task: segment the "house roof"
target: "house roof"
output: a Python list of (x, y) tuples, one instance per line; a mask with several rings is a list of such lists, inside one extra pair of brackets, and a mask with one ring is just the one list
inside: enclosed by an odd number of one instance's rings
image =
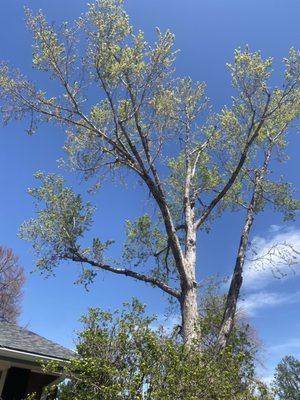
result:
[(54, 358), (61, 360), (67, 360), (71, 358), (75, 355), (72, 351), (45, 338), (28, 330), (11, 323), (0, 321), (0, 349), (5, 349), (27, 353), (34, 354), (38, 356), (42, 356)]

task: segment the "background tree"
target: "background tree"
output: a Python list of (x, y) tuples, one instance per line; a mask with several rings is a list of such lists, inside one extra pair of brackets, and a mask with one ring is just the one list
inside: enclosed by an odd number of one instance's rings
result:
[(281, 361), (276, 368), (273, 385), (274, 385), (276, 395), (277, 395), (279, 400), (296, 400), (300, 398), (300, 361), (292, 356), (285, 356)]
[(16, 323), (18, 317), (20, 313), (20, 303), (23, 293), (22, 291), (25, 280), (24, 271), (22, 267), (20, 266), (18, 257), (14, 254), (12, 250), (1, 246), (0, 249), (0, 319), (9, 322)]
[(278, 159), (283, 160), (288, 129), (299, 114), (300, 54), (292, 48), (286, 60), (284, 81), (280, 88), (270, 86), (272, 60), (262, 58), (259, 52), (237, 50), (232, 64), (228, 65), (235, 93), (232, 103), (216, 114), (210, 112), (202, 83), (195, 83), (189, 78), (178, 79), (174, 74), (175, 52), (173, 48), (174, 36), (168, 31), (163, 33), (158, 30), (156, 42), (152, 45), (147, 43), (142, 32), (135, 32), (119, 0), (97, 0), (73, 25), (65, 24), (59, 29), (48, 23), (40, 11), (35, 17), (27, 10), (27, 22), (34, 35), (33, 66), (60, 84), (61, 90), (54, 96), (49, 96), (20, 74), (3, 65), (0, 72), (0, 94), (4, 121), (29, 116), (29, 133), (33, 133), (41, 122), (54, 122), (65, 129), (67, 136), (65, 148), (70, 166), (92, 180), (96, 187), (108, 176), (129, 172), (146, 187), (145, 195), (150, 194), (149, 213), (126, 223), (127, 236), (122, 260), (108, 261), (104, 252), (114, 241), (96, 237), (88, 248), (83, 245), (82, 238), (93, 222), (93, 207), (64, 185), (62, 177), (38, 175), (42, 186), (30, 191), (37, 203), (38, 217), (24, 224), (21, 233), (24, 238), (31, 240), (38, 257), (37, 266), (43, 271), (50, 271), (64, 260), (71, 260), (84, 266), (80, 282), (90, 282), (98, 271), (107, 271), (151, 284), (179, 302), (182, 319), (182, 336), (189, 346), (201, 333), (198, 326), (197, 281), (197, 247), (200, 229), (213, 232), (213, 221), (226, 210), (246, 212), (245, 223), (241, 235), (234, 271), (218, 339), (220, 349), (225, 347), (233, 327), (237, 301), (242, 283), (242, 274), (251, 230), (255, 216), (269, 206), (283, 213), (286, 219), (293, 218), (299, 204), (293, 197), (293, 189), (288, 182), (270, 176), (271, 166)]

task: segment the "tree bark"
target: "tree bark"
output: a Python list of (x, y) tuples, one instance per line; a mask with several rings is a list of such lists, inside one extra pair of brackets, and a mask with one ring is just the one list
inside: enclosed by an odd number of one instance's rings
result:
[(199, 339), (200, 335), (200, 330), (197, 322), (198, 318), (197, 290), (194, 284), (189, 287), (185, 288), (182, 293), (181, 304), (182, 326), (182, 335), (184, 342), (188, 347), (192, 346), (195, 341)]
[(188, 347), (192, 346), (195, 341), (200, 341), (201, 335), (200, 328), (198, 323), (198, 307), (197, 294), (196, 271), (196, 230), (194, 226), (194, 214), (193, 209), (189, 203), (186, 212), (187, 231), (186, 234), (186, 244), (184, 268), (184, 275), (181, 284), (181, 304), (182, 326), (182, 335), (185, 343)]
[(217, 346), (218, 350), (222, 350), (227, 346), (230, 335), (234, 326), (238, 299), (243, 281), (243, 269), (246, 256), (247, 244), (248, 246), (250, 232), (254, 222), (255, 210), (260, 199), (262, 187), (262, 183), (266, 174), (271, 155), (272, 147), (272, 142), (270, 147), (266, 153), (263, 165), (257, 172), (255, 177), (254, 186), (252, 197), (248, 207), (245, 221), (242, 232), (237, 256), (233, 275), (231, 281), (230, 287), (227, 296), (223, 318), (217, 341)]
[(243, 229), (243, 233), (241, 238), (237, 257), (234, 272), (232, 277), (229, 291), (227, 296), (223, 318), (221, 327), (218, 338), (217, 345), (218, 349), (220, 350), (225, 348), (227, 344), (234, 325), (235, 318), (238, 300), (240, 291), (243, 281), (243, 269), (245, 258), (246, 249), (249, 237), (250, 229), (253, 223), (254, 215), (253, 209), (249, 209), (245, 224)]

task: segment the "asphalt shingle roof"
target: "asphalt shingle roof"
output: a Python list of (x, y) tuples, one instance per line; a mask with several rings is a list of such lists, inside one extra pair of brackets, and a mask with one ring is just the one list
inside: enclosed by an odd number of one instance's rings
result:
[(0, 348), (6, 348), (35, 354), (45, 356), (66, 360), (70, 359), (75, 355), (72, 351), (65, 348), (47, 339), (28, 330), (11, 323), (0, 321)]

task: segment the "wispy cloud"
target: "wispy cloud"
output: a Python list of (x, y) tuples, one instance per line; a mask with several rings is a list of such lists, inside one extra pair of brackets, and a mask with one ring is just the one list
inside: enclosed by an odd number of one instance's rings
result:
[[(300, 277), (300, 230), (295, 227), (284, 228), (278, 225), (271, 225), (268, 231), (263, 235), (254, 237), (253, 241), (255, 252), (252, 258), (251, 255), (245, 265), (244, 276), (244, 300), (239, 301), (240, 310), (244, 311), (251, 316), (255, 316), (260, 312), (283, 306), (297, 305), (299, 308), (300, 300), (300, 290), (293, 292), (287, 292), (288, 288), (284, 285), (275, 285), (280, 277), (280, 282), (289, 280), (296, 277)], [(291, 354), (296, 357), (300, 357), (300, 338), (286, 340), (285, 342), (272, 345), (267, 348), (269, 362), (267, 370), (263, 372), (265, 383), (269, 384), (272, 380), (275, 368), (279, 361), (287, 354)], [(250, 258), (256, 259), (251, 261)]]
[[(246, 262), (244, 276), (244, 287), (249, 290), (254, 289), (261, 289), (265, 287), (278, 276), (288, 279), (296, 274), (300, 275), (300, 269), (298, 264), (300, 263), (300, 229), (293, 228), (283, 229), (276, 225), (272, 225), (267, 236), (268, 237), (256, 236), (252, 241), (255, 248), (255, 260)], [(293, 262), (293, 268), (291, 268), (290, 262)]]
[(271, 233), (278, 232), (283, 229), (282, 228), (280, 225), (278, 225), (274, 224), (270, 226), (269, 230)]
[(300, 303), (300, 291), (293, 293), (272, 292), (268, 292), (262, 291), (263, 292), (258, 292), (251, 294), (246, 297), (244, 301), (240, 301), (239, 305), (241, 309), (246, 311), (250, 315), (254, 315), (258, 310), (281, 305), (286, 304), (295, 304)]
[(297, 351), (299, 354), (300, 350), (300, 338), (294, 338), (282, 343), (275, 345), (273, 345), (268, 348), (269, 351), (273, 353), (288, 354), (295, 354)]
[(265, 349), (268, 355), (269, 363), (268, 368), (262, 366), (257, 370), (262, 374), (261, 380), (268, 385), (270, 385), (274, 379), (275, 368), (278, 364), (282, 358), (288, 355), (291, 355), (299, 359), (300, 359), (300, 338), (293, 338), (277, 344), (269, 346)]

